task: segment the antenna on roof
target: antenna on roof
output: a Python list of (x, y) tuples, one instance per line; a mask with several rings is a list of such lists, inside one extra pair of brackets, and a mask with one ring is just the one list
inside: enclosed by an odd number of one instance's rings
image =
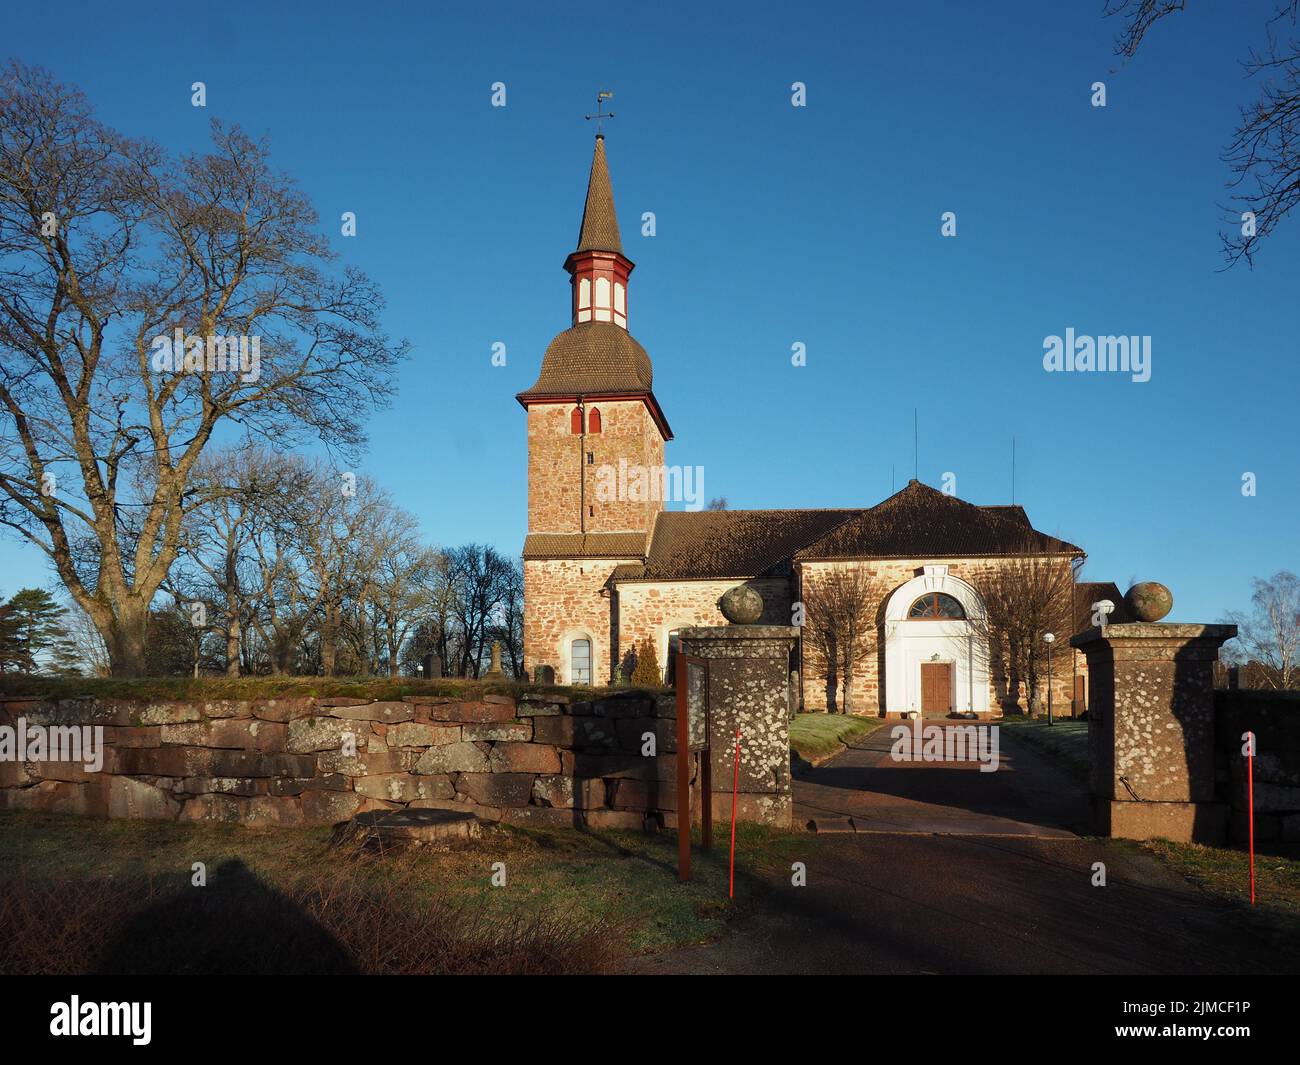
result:
[(1012, 443), (1011, 468), (1011, 504), (1015, 505), (1015, 476), (1016, 454), (1016, 439), (1013, 434)]
[(914, 479), (919, 479), (919, 444), (918, 413), (917, 408), (914, 407)]

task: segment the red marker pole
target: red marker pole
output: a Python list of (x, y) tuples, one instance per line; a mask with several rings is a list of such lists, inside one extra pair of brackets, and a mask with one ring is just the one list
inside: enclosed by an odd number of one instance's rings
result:
[(1248, 808), (1250, 871), (1251, 904), (1255, 905), (1255, 870), (1253, 804), (1253, 762), (1255, 739), (1252, 731), (1249, 735), (1248, 750)]
[(738, 728), (736, 732), (735, 767), (733, 778), (733, 793), (730, 856), (730, 873), (729, 898), (734, 899), (735, 843), (736, 816), (737, 818), (736, 808), (738, 792), (738, 781), (740, 754), (740, 740), (741, 734)]

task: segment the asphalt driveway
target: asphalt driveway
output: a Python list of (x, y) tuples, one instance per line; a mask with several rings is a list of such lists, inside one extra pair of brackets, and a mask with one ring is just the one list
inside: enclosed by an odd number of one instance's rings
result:
[[(807, 771), (795, 782), (796, 826), (815, 822), (822, 831), (808, 833), (807, 886), (794, 887), (785, 872), (758, 880), (759, 909), (717, 943), (634, 960), (632, 971), (650, 973), (969, 973), (1239, 973), (1300, 971), (1300, 922), (1214, 899), (1128, 844), (1085, 838), (1087, 809), (1081, 783), (1015, 738), (1011, 729), (1000, 730), (1002, 765), (997, 772), (979, 773), (977, 764), (892, 763), (887, 728), (818, 768)], [(1106, 887), (1094, 886), (1094, 862), (1105, 865)]]

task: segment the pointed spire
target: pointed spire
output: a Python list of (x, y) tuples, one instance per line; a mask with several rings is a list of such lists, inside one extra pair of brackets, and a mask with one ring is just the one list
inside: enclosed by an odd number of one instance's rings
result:
[(603, 134), (597, 134), (577, 252), (595, 250), (622, 253), (621, 243), (605, 151)]

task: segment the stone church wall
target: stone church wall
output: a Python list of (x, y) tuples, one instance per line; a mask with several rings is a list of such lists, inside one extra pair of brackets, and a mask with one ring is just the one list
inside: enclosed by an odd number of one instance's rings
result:
[(646, 638), (653, 640), (660, 669), (667, 670), (669, 634), (674, 630), (694, 626), (718, 626), (728, 624), (718, 605), (722, 594), (741, 583), (753, 587), (764, 599), (764, 612), (758, 623), (766, 625), (789, 625), (791, 621), (792, 591), (789, 577), (751, 579), (747, 581), (719, 580), (620, 583), (618, 601), (618, 634), (621, 654), (639, 648)]
[(573, 639), (584, 637), (592, 640), (593, 684), (609, 684), (613, 676), (613, 659), (611, 655), (611, 598), (601, 592), (614, 568), (623, 562), (640, 560), (524, 560), (525, 602), (524, 637), (524, 662), (530, 676), (538, 665), (549, 665), (555, 670), (557, 683), (570, 683), (569, 646)]
[(572, 434), (573, 403), (537, 403), (528, 407), (528, 531), (535, 533), (578, 533), (584, 530), (589, 533), (647, 531), (653, 526), (655, 513), (663, 509), (662, 501), (629, 498), (630, 493), (602, 500), (599, 472), (604, 465), (618, 471), (621, 463), (648, 468), (663, 466), (664, 451), (662, 436), (642, 401), (594, 401), (587, 404), (588, 419), (593, 408), (601, 413), (601, 433)]
[[(486, 819), (527, 824), (641, 828), (647, 815), (666, 825), (676, 824), (674, 697), (630, 690), (589, 699), (548, 689), (468, 698), (413, 696), (389, 702), (347, 697), (188, 702), (81, 699), (46, 701), (0, 697), (0, 724), (18, 727), (103, 726), (104, 758), (98, 773), (75, 761), (0, 761), (0, 808), (29, 809), (114, 818), (233, 822), (252, 825), (333, 825), (364, 811), (427, 807), (465, 810)], [(645, 734), (655, 736), (656, 755), (642, 756)], [(743, 807), (740, 816), (762, 819), (763, 809)]]

